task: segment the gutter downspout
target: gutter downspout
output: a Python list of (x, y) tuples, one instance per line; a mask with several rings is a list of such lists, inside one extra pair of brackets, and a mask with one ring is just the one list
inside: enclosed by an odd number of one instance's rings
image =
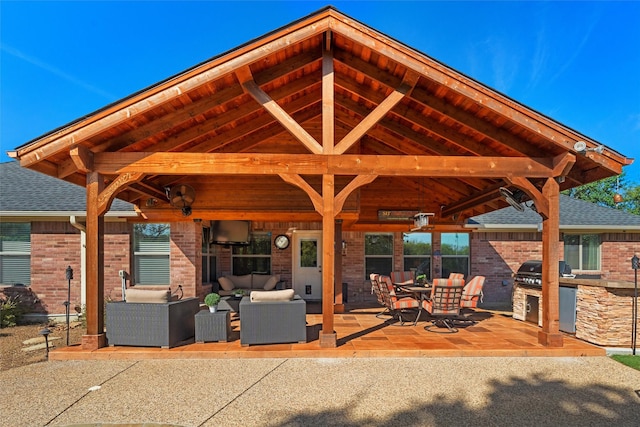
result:
[(70, 216), (70, 224), (75, 228), (81, 232), (81, 269), (80, 273), (81, 289), (81, 305), (86, 307), (86, 273), (85, 275), (86, 267), (86, 228), (85, 224), (79, 223), (76, 216)]

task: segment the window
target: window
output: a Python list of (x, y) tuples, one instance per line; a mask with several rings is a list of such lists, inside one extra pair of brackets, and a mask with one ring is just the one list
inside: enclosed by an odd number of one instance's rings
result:
[(370, 274), (373, 273), (389, 275), (393, 268), (393, 235), (389, 234), (365, 234), (365, 280), (369, 280)]
[(240, 246), (236, 245), (232, 246), (232, 275), (241, 275), (254, 273), (271, 274), (271, 233), (252, 233), (251, 237), (250, 244), (245, 246)]
[(7, 285), (19, 284), (26, 285), (30, 285), (30, 254), (31, 250), (30, 237), (30, 223), (0, 223), (0, 283)]
[(431, 233), (404, 233), (403, 238), (403, 251), (404, 271), (416, 270), (416, 276), (423, 274), (426, 274), (427, 280), (431, 280), (431, 263), (432, 241), (432, 237)]
[(469, 256), (470, 252), (469, 235), (465, 233), (442, 233), (441, 238), (442, 272), (442, 277), (447, 278), (451, 272), (459, 273), (463, 273), (465, 277), (469, 277)]
[(575, 234), (564, 234), (564, 261), (570, 265), (572, 269), (591, 271), (600, 271), (600, 236), (595, 234), (573, 235)]
[(216, 265), (217, 245), (210, 243), (210, 239), (211, 229), (207, 227), (204, 227), (202, 237), (202, 283), (204, 284), (216, 282), (217, 274)]
[(151, 224), (134, 224), (134, 275), (135, 283), (139, 285), (170, 285), (170, 224), (149, 223)]

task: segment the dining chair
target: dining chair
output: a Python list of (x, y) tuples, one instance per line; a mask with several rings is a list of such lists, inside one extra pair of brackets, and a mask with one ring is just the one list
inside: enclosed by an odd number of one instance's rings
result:
[(442, 332), (454, 333), (459, 331), (455, 326), (454, 321), (460, 316), (460, 305), (464, 283), (464, 279), (434, 279), (432, 286), (431, 297), (422, 301), (422, 307), (433, 317), (432, 324), (425, 326), (425, 330), (432, 332), (438, 332), (432, 327), (446, 327), (447, 331)]
[(370, 276), (371, 288), (371, 292), (376, 295), (377, 300), (380, 305), (386, 308), (381, 312), (377, 314), (376, 313), (376, 317), (380, 318), (380, 316), (387, 315), (392, 315), (388, 308), (384, 297), (382, 292), (380, 288), (380, 284), (379, 279), (380, 275), (375, 273), (371, 273)]
[(404, 283), (408, 282), (412, 283), (415, 279), (415, 272), (413, 271), (391, 271), (390, 276), (392, 283)]
[(477, 308), (478, 302), (482, 302), (483, 298), (483, 285), (485, 281), (485, 276), (475, 276), (465, 285), (463, 291), (461, 301), (461, 308)]
[(411, 296), (401, 295), (397, 294), (390, 276), (382, 275), (379, 278), (380, 288), (385, 301), (385, 305), (391, 314), (399, 320), (401, 325), (404, 325), (403, 313), (409, 310), (417, 310), (417, 314), (413, 323), (414, 327), (416, 325), (421, 313), (422, 307), (419, 301)]

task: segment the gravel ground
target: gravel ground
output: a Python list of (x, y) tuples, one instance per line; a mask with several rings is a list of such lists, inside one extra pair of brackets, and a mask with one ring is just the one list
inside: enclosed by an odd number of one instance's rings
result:
[[(10, 369), (35, 363), (46, 361), (46, 348), (29, 351), (22, 351), (33, 345), (26, 341), (35, 339), (43, 341), (43, 337), (39, 332), (46, 326), (51, 330), (50, 339), (50, 347), (56, 347), (58, 348), (66, 346), (66, 324), (49, 325), (41, 324), (33, 324), (2, 328), (0, 330), (0, 371), (4, 371)], [(79, 322), (74, 322), (70, 324), (69, 337), (69, 343), (72, 345), (80, 343), (84, 330)]]
[(640, 419), (640, 373), (605, 357), (559, 358), (470, 358), (275, 359), (98, 361), (75, 361), (39, 363), (0, 372), (0, 424), (14, 426), (90, 426), (125, 425), (130, 426), (166, 424), (178, 426), (424, 426), (467, 425), (498, 426), (637, 426)]

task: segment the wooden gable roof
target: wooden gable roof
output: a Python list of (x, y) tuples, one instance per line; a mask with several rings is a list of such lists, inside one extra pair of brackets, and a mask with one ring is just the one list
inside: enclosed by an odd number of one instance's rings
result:
[[(180, 214), (168, 203), (166, 189), (179, 183), (191, 184), (196, 192), (192, 218), (319, 221), (318, 201), (308, 195), (322, 194), (322, 175), (335, 175), (336, 196), (345, 190), (340, 214), (346, 230), (379, 226), (379, 210), (435, 212), (437, 224), (458, 225), (465, 218), (507, 206), (498, 188), (540, 188), (545, 178), (556, 177), (562, 190), (619, 174), (630, 159), (549, 118), (530, 109), (415, 50), (329, 7), (194, 67), (17, 148), (14, 154), (20, 165), (84, 186), (90, 170), (103, 174), (106, 185), (117, 189), (117, 197), (136, 204), (141, 216), (150, 220), (180, 220)], [(576, 152), (574, 145), (583, 140), (587, 151)]]

